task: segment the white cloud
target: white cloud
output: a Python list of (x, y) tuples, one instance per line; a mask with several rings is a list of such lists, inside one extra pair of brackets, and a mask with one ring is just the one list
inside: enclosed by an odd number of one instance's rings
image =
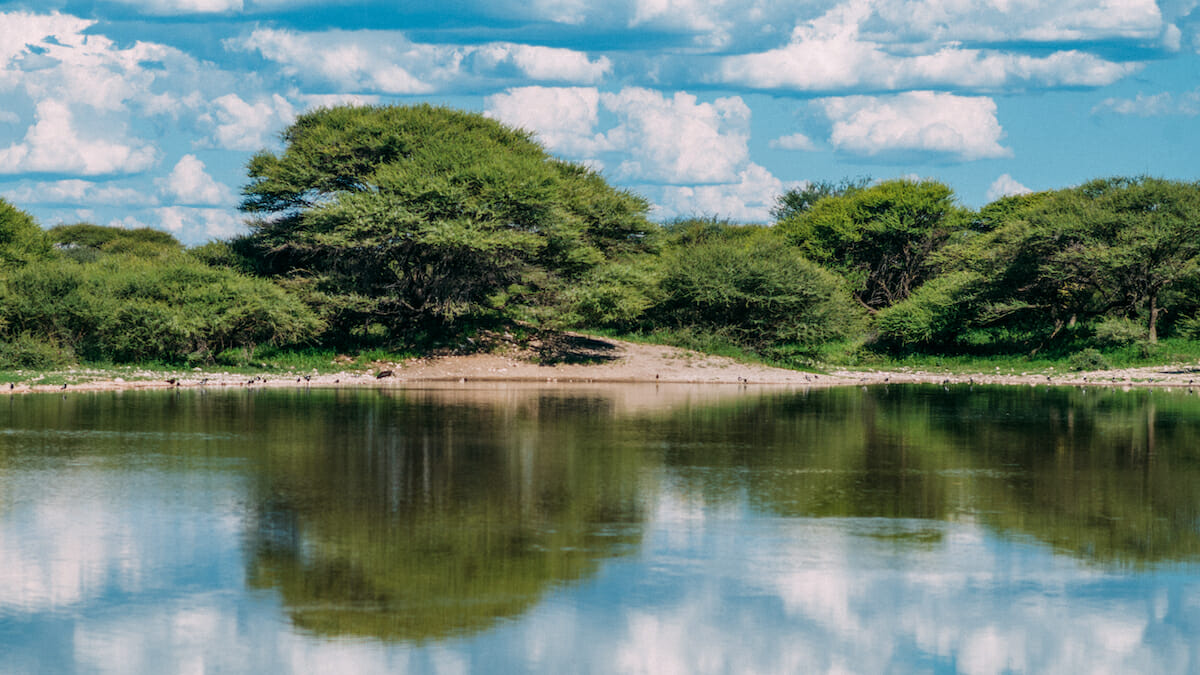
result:
[(914, 40), (1011, 42), (1016, 41), (1051, 42), (1093, 41), (1112, 39), (1152, 40), (1159, 37), (1165, 28), (1162, 12), (1154, 0), (1060, 0), (1052, 3), (1041, 0), (909, 0), (871, 3), (873, 10), (881, 21), (885, 31), (895, 31), (900, 37)]
[(748, 160), (749, 123), (751, 111), (739, 96), (720, 98), (711, 103), (698, 102), (696, 96), (680, 91), (669, 99), (659, 92), (638, 88), (626, 88), (618, 93), (601, 93), (601, 103), (619, 117), (620, 124), (606, 134), (613, 147), (629, 154), (629, 159), (621, 163), (617, 173), (628, 179), (676, 184), (695, 183), (726, 183), (735, 181), (739, 170)]
[(152, 166), (157, 160), (157, 150), (153, 147), (137, 141), (126, 140), (121, 141), (84, 137), (75, 127), (72, 113), (66, 104), (47, 99), (37, 106), (37, 122), (27, 130), (24, 141), (0, 150), (0, 173), (45, 172), (96, 175), (139, 172)]
[(233, 192), (228, 186), (218, 183), (206, 172), (204, 163), (195, 156), (190, 154), (182, 157), (168, 176), (157, 181), (165, 197), (179, 205), (206, 206), (232, 205), (236, 200)]
[(816, 146), (810, 138), (802, 133), (799, 132), (774, 139), (769, 143), (770, 147), (789, 150), (806, 151), (811, 151), (816, 150)]
[(1032, 192), (1029, 188), (1017, 181), (1007, 173), (1001, 175), (992, 183), (987, 192), (986, 197), (989, 202), (1005, 197), (1009, 196), (1025, 194)]
[(140, 10), (149, 14), (156, 15), (202, 14), (240, 12), (244, 9), (243, 0), (114, 0), (119, 3), (136, 7)]
[(26, 183), (3, 193), (5, 198), (14, 203), (29, 204), (110, 206), (144, 206), (156, 204), (155, 198), (137, 189), (76, 179), (55, 181)]
[(99, 114), (126, 115), (131, 112), (147, 114), (178, 114), (189, 96), (198, 101), (195, 89), (231, 84), (232, 78), (174, 48), (139, 41), (124, 48), (102, 34), (84, 33), (96, 22), (59, 14), (40, 15), (20, 13), (0, 14), (0, 90), (20, 92), (35, 102), (46, 100), (93, 107)]
[(1110, 97), (1095, 106), (1092, 113), (1104, 112), (1143, 117), (1153, 117), (1174, 115), (1189, 116), (1200, 115), (1200, 88), (1177, 96), (1167, 91), (1151, 95), (1139, 93), (1132, 99), (1127, 99)]
[(738, 173), (736, 182), (716, 185), (682, 186), (665, 186), (657, 205), (655, 216), (659, 218), (698, 216), (714, 216), (744, 223), (762, 223), (770, 221), (770, 210), (775, 204), (776, 197), (788, 187), (765, 168), (753, 163), (749, 164)]
[(152, 210), (158, 227), (171, 232), (186, 244), (196, 243), (211, 239), (223, 239), (245, 231), (243, 220), (235, 212), (223, 209), (173, 206), (160, 208)]
[(944, 93), (919, 91), (887, 96), (855, 96), (823, 99), (820, 103), (833, 124), (830, 141), (838, 149), (854, 154), (871, 156), (896, 151), (934, 152), (965, 160), (1010, 156), (1012, 152), (999, 144), (1003, 132), (996, 118), (996, 106), (992, 99), (984, 97), (965, 97)]
[(215, 99), (211, 111), (200, 118), (201, 122), (216, 127), (207, 143), (215, 147), (233, 150), (260, 150), (271, 143), (270, 138), (281, 131), (295, 120), (296, 112), (290, 101), (277, 94), (249, 103), (234, 93)]
[(259, 29), (242, 41), (226, 40), (226, 49), (260, 53), (265, 59), (278, 63), (285, 74), (346, 92), (374, 92), (396, 94), (422, 94), (440, 90), (467, 87), (472, 83), (492, 79), (504, 81), (521, 80), (590, 84), (600, 81), (613, 66), (606, 56), (591, 60), (586, 53), (568, 49), (500, 42), (477, 45), (447, 45), (414, 43), (398, 31), (337, 31), (303, 33), (285, 30)]
[(543, 87), (534, 86), (509, 89), (503, 93), (490, 96), (485, 99), (485, 114), (509, 125), (535, 132), (540, 140), (550, 151), (578, 158), (589, 157), (608, 148), (608, 143), (604, 136), (596, 132), (599, 116), (600, 93), (596, 88), (582, 87)]
[(720, 58), (714, 81), (765, 89), (781, 89), (801, 91), (830, 91), (853, 89), (897, 90), (951, 86), (984, 89), (1018, 86), (1105, 86), (1137, 70), (1141, 65), (1112, 62), (1079, 50), (1058, 51), (1046, 56), (1032, 56), (992, 50), (968, 49), (955, 42), (940, 41), (910, 46), (903, 51), (895, 50), (884, 41), (867, 35), (864, 28), (875, 15), (875, 4), (870, 0), (851, 0), (816, 19), (796, 27), (788, 45), (771, 50)]

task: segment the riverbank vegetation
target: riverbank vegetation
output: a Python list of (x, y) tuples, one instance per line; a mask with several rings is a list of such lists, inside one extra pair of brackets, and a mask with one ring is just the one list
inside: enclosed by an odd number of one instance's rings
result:
[(779, 196), (771, 224), (738, 224), (707, 216), (654, 224), (646, 199), (612, 187), (596, 171), (551, 157), (530, 135), (476, 114), (426, 106), (331, 108), (304, 114), (284, 132), (282, 153), (262, 152), (250, 161), (242, 206), (249, 233), (187, 249), (166, 232), (74, 224), (44, 230), (16, 206), (0, 200), (0, 368), (48, 368), (81, 362), (242, 365), (303, 354), (417, 353), (486, 348), (491, 334), (519, 341), (566, 329), (592, 330), (723, 353), (740, 353), (791, 367), (1032, 359), (1085, 369), (1200, 356), (1200, 184), (1148, 177), (1101, 178), (1070, 188), (1002, 198), (977, 210), (962, 207), (949, 187), (933, 180), (817, 182)]

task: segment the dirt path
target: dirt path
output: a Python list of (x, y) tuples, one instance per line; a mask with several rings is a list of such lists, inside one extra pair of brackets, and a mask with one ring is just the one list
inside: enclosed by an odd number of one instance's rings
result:
[[(828, 374), (813, 374), (747, 363), (672, 347), (634, 343), (575, 335), (567, 338), (552, 351), (421, 358), (392, 363), (377, 363), (370, 372), (349, 371), (323, 374), (293, 372), (250, 376), (218, 371), (133, 372), (126, 378), (113, 378), (110, 373), (80, 369), (56, 374), (65, 378), (69, 391), (247, 386), (251, 387), (340, 386), (404, 387), (424, 382), (660, 383), (825, 386), (906, 383), (1115, 386), (1200, 388), (1200, 364), (1087, 372), (984, 373), (951, 375), (911, 370), (889, 371), (839, 369)], [(41, 376), (13, 384), (11, 393), (63, 391), (63, 384), (40, 384)]]

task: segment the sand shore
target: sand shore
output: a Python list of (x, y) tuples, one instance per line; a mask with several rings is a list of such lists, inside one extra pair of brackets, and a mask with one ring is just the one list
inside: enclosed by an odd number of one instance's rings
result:
[(168, 371), (131, 371), (124, 377), (113, 377), (111, 372), (82, 369), (35, 375), (9, 386), (10, 393), (160, 389), (191, 387), (402, 387), (437, 382), (640, 383), (818, 386), (837, 386), (906, 383), (1145, 387), (1200, 389), (1200, 364), (1193, 364), (1085, 372), (964, 373), (950, 374), (905, 369), (897, 371), (839, 369), (826, 374), (807, 373), (747, 363), (672, 347), (641, 344), (603, 338), (576, 336), (570, 348), (549, 361), (532, 353), (484, 354), (423, 358), (373, 364), (369, 370), (328, 373), (285, 372), (250, 375), (226, 372), (218, 369)]

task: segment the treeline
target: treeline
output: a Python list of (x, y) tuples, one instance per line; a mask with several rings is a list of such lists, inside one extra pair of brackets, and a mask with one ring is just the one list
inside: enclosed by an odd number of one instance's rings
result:
[(594, 170), (553, 158), (529, 135), (479, 115), (430, 106), (326, 109), (304, 115), (284, 132), (282, 153), (261, 152), (250, 161), (242, 208), (249, 216), (249, 234), (187, 250), (167, 233), (76, 224), (43, 230), (28, 216), (0, 199), (0, 367), (47, 367), (76, 362), (244, 363), (263, 347), (416, 350), (481, 343), (467, 338), (492, 330), (605, 329), (707, 350), (735, 348), (793, 364), (845, 353), (1066, 354), (1135, 344), (1151, 350), (1160, 337), (1200, 338), (1200, 184), (1144, 177), (1101, 179), (1068, 189), (1003, 198), (976, 211), (960, 206), (948, 186), (931, 181), (817, 183), (779, 196), (772, 225), (739, 225), (707, 217), (654, 225), (644, 198), (609, 186)]

